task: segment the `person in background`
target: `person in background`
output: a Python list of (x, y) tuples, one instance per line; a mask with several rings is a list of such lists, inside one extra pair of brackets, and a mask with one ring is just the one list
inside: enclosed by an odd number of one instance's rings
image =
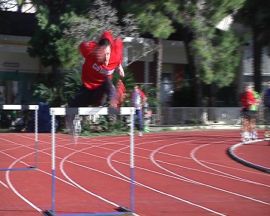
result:
[(145, 102), (146, 104), (147, 98), (145, 94), (140, 88), (138, 85), (135, 85), (133, 91), (131, 95), (131, 99), (132, 105), (135, 109), (135, 113), (136, 119), (134, 119), (138, 121), (138, 124), (139, 136), (142, 136), (143, 134), (144, 127), (143, 122), (143, 109)]
[(251, 86), (253, 93), (255, 101), (250, 107), (251, 116), (250, 123), (250, 135), (249, 135), (252, 140), (258, 139), (258, 134), (256, 129), (257, 127), (257, 119), (259, 107), (261, 102), (261, 98), (260, 94), (256, 91), (254, 90), (254, 86)]
[(244, 92), (241, 95), (241, 100), (242, 108), (241, 112), (242, 120), (242, 130), (241, 135), (243, 143), (244, 142), (246, 142), (253, 138), (252, 137), (251, 135), (253, 131), (251, 120), (253, 118), (254, 113), (251, 109), (252, 105), (256, 104), (256, 98), (255, 98), (253, 90), (252, 85), (246, 85), (245, 88)]

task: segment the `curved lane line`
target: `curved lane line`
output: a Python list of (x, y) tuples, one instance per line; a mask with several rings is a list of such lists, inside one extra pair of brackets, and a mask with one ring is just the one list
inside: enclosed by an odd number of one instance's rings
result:
[(213, 171), (223, 174), (224, 177), (233, 179), (248, 183), (249, 183), (266, 187), (270, 188), (270, 185), (268, 185), (261, 183), (253, 181), (247, 179), (243, 179), (243, 178), (233, 175), (224, 172), (213, 168), (206, 165), (201, 161), (196, 158), (196, 156), (195, 156), (197, 151), (202, 148), (206, 146), (210, 145), (212, 144), (204, 144), (206, 145), (202, 145), (197, 147), (192, 150), (191, 155), (192, 159), (197, 163), (202, 166)]
[[(18, 191), (13, 185), (11, 180), (10, 177), (11, 171), (9, 170), (7, 171), (6, 172), (6, 178), (8, 185), (13, 192), (20, 198), (29, 205), (33, 208), (39, 212), (42, 212), (42, 210), (38, 207), (35, 205), (29, 200), (20, 193)], [(16, 163), (20, 162), (26, 164), (24, 165), (29, 165), (26, 163), (22, 162), (22, 159), (31, 155), (31, 154), (35, 154), (32, 152), (30, 153), (25, 155), (21, 157), (16, 159), (17, 158), (10, 156), (10, 157), (17, 160), (15, 160), (12, 164), (10, 164), (9, 168), (12, 168)], [(57, 179), (69, 185), (75, 187), (72, 184), (58, 177), (57, 178)], [(38, 169), (35, 170), (38, 171), (50, 176), (52, 174), (45, 171)], [(45, 151), (51, 148), (46, 148), (48, 149), (39, 150), (45, 154), (50, 155), (50, 154), (42, 151)]]
[[(141, 183), (137, 181), (134, 181), (136, 185), (137, 185), (141, 186), (150, 190), (166, 196), (177, 200), (185, 203), (202, 209), (217, 215), (223, 216), (227, 216), (225, 214), (212, 210), (203, 206), (199, 205), (187, 200), (181, 198), (168, 193), (162, 191), (149, 186)], [(117, 173), (119, 175), (129, 180), (130, 181), (131, 179), (123, 174), (114, 167), (111, 162), (112, 162), (112, 157), (117, 153), (127, 148), (128, 147), (124, 147), (111, 153), (107, 159), (107, 162), (113, 171)]]
[[(193, 180), (195, 183), (200, 185), (214, 189), (220, 191), (227, 193), (244, 198), (250, 200), (261, 203), (266, 205), (270, 205), (270, 203), (265, 202), (260, 200), (255, 199), (251, 197), (246, 196), (241, 194), (230, 191), (217, 187), (200, 182)], [(163, 167), (159, 164), (157, 162), (155, 159), (155, 154), (159, 152), (162, 149), (171, 145), (165, 145), (163, 146), (158, 148), (154, 151), (151, 154), (151, 159), (153, 162), (155, 164), (161, 169), (174, 175), (183, 177), (182, 176), (177, 174), (176, 173), (169, 170)]]
[[(129, 178), (123, 175), (121, 176), (123, 176), (128, 179), (129, 179)], [(123, 149), (127, 148), (125, 147), (126, 148), (121, 148)], [(98, 145), (97, 147), (99, 147)], [(155, 188), (154, 190), (156, 190)], [(119, 151), (119, 150), (118, 149), (118, 151)], [(121, 150), (120, 149), (120, 151), (121, 151)], [(193, 180), (192, 179), (192, 181), (193, 181)], [(137, 182), (137, 184), (138, 184), (138, 183)], [(140, 184), (140, 183), (139, 182), (139, 184)], [(148, 186), (147, 185), (147, 187), (148, 187)], [(172, 194), (172, 196), (173, 196), (173, 195)]]
[[(13, 192), (25, 202), (37, 211), (40, 212), (42, 212), (42, 210), (36, 206), (36, 205), (31, 202), (26, 198), (19, 193), (13, 185), (10, 179), (10, 171), (7, 171), (6, 174), (6, 179), (8, 183), (9, 186)], [(10, 164), (9, 168), (11, 168), (19, 161), (23, 158), (28, 156), (32, 154), (31, 152), (30, 154), (28, 154), (20, 158), (19, 158), (12, 163)]]
[[(161, 160), (155, 160), (157, 161), (161, 163), (162, 163), (166, 164), (183, 168), (196, 171), (199, 172), (205, 173), (213, 175), (220, 176), (227, 178), (236, 180), (246, 182), (253, 184), (262, 186), (266, 187), (270, 187), (270, 185), (262, 184), (264, 183), (256, 182), (251, 180), (245, 179), (242, 178), (237, 176), (231, 175), (227, 173), (222, 172), (222, 174), (221, 175), (216, 173), (210, 172), (205, 171), (192, 168), (188, 167), (182, 166), (178, 164), (169, 163)], [(218, 166), (220, 166), (231, 169), (235, 169), (236, 168), (221, 165), (219, 164), (214, 163), (205, 161), (202, 161), (203, 163), (210, 164)], [(170, 154), (162, 152), (159, 152), (159, 154), (170, 155), (168, 156), (175, 157), (179, 157), (178, 155)], [(203, 165), (207, 168), (214, 170), (215, 172), (219, 172), (221, 171), (208, 167), (210, 166)], [(182, 157), (180, 158), (189, 159), (194, 159), (193, 157)], [(236, 169), (238, 170), (246, 172), (246, 170)], [(196, 159), (195, 159), (195, 161), (202, 165), (204, 164), (199, 163)]]
[[(99, 146), (93, 146), (85, 148), (78, 150), (76, 150), (69, 154), (61, 160), (60, 165), (60, 169), (63, 175), (73, 184), (80, 189), (89, 194), (95, 197), (116, 207), (119, 207), (119, 205), (102, 197), (102, 196), (97, 195), (97, 194), (92, 192), (88, 190), (84, 187), (82, 186), (78, 183), (70, 178), (65, 171), (64, 167), (64, 163), (68, 160), (67, 159), (76, 153), (79, 153), (83, 151), (87, 150), (91, 148), (97, 147)], [(98, 171), (101, 173), (108, 175), (110, 175), (110, 177), (117, 177), (106, 173), (99, 170), (93, 169), (87, 166), (84, 166), (71, 161), (68, 161), (68, 162), (81, 167), (93, 170)], [(106, 145), (108, 144), (104, 144), (102, 145)], [(122, 178), (121, 180), (123, 180)]]

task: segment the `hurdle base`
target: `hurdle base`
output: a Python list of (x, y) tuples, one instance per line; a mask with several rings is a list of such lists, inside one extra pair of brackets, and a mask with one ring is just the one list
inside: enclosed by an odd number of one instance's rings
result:
[(121, 206), (118, 207), (114, 209), (119, 212), (126, 212), (130, 213), (133, 212), (129, 209), (125, 207)]
[(50, 210), (44, 210), (42, 213), (43, 216), (55, 216), (55, 214)]
[(37, 169), (37, 166), (29, 166), (30, 169)]

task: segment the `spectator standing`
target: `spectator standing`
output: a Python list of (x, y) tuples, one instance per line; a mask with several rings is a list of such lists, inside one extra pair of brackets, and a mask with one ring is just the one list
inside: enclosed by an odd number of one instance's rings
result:
[(252, 85), (246, 85), (245, 88), (244, 92), (241, 95), (241, 100), (242, 108), (241, 112), (242, 120), (242, 130), (241, 135), (243, 143), (244, 142), (249, 141), (251, 138), (252, 140), (252, 134), (253, 130), (251, 120), (252, 122), (252, 118), (254, 118), (254, 113), (251, 109), (251, 108), (255, 103), (256, 105), (256, 98), (255, 98), (253, 90)]
[(135, 85), (131, 97), (132, 106), (135, 108), (135, 121), (139, 122), (137, 123), (138, 127), (137, 127), (139, 131), (139, 136), (142, 136), (143, 134), (144, 127), (143, 120), (144, 113), (143, 109), (145, 102), (146, 104), (147, 98), (145, 94), (140, 88), (138, 85)]
[(256, 91), (255, 91), (253, 86), (251, 86), (253, 93), (254, 99), (255, 99), (254, 103), (250, 106), (251, 117), (250, 122), (251, 126), (250, 124), (251, 129), (250, 134), (250, 138), (253, 140), (258, 139), (258, 134), (256, 130), (257, 126), (257, 119), (259, 107), (261, 102), (261, 98), (260, 94)]

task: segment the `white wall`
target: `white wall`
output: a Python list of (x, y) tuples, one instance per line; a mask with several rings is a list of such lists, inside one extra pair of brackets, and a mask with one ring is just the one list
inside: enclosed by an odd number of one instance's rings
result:
[(30, 37), (23, 37), (7, 35), (0, 35), (0, 72), (9, 72), (9, 71), (13, 72), (15, 71), (27, 73), (39, 73), (44, 71), (44, 69), (42, 68), (38, 58), (34, 58), (30, 57), (27, 51), (28, 43), (30, 39)]

